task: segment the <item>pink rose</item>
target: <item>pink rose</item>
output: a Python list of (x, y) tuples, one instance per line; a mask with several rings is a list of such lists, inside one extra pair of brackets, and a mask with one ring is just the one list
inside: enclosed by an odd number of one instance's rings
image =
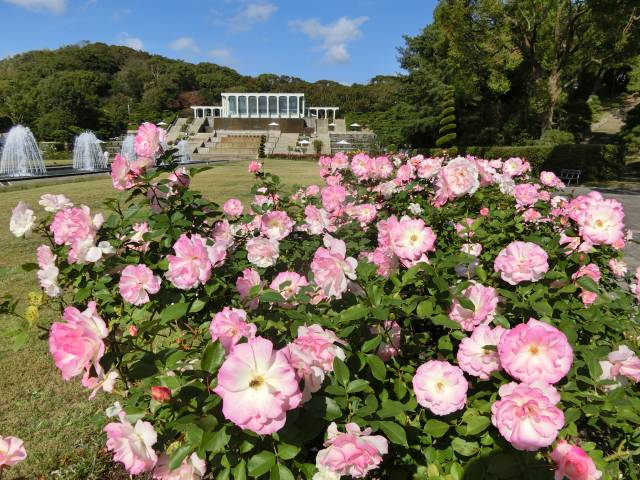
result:
[(119, 288), (121, 294), (124, 300), (134, 305), (143, 305), (149, 301), (149, 294), (155, 294), (160, 290), (161, 282), (160, 277), (153, 275), (153, 273), (146, 265), (128, 265), (122, 272), (120, 277)]
[(251, 323), (247, 323), (246, 311), (239, 309), (224, 307), (222, 311), (215, 314), (209, 327), (209, 331), (213, 341), (219, 340), (227, 353), (231, 352), (236, 344), (244, 337), (249, 338), (254, 338), (257, 330), (256, 325)]
[(492, 424), (496, 426), (503, 437), (511, 443), (513, 447), (519, 450), (532, 451), (547, 447), (553, 443), (564, 424), (564, 413), (559, 409), (538, 389), (522, 384), (514, 388), (510, 394), (495, 402), (492, 406)]
[(242, 215), (243, 211), (243, 206), (240, 200), (233, 198), (226, 201), (223, 205), (223, 210), (226, 215), (231, 218), (236, 218)]
[(604, 376), (600, 379), (606, 379), (619, 380), (619, 377), (625, 377), (635, 382), (640, 382), (640, 359), (627, 345), (620, 345), (617, 350), (613, 351), (608, 354), (607, 361), (600, 361)]
[(354, 478), (365, 478), (369, 471), (378, 467), (383, 460), (382, 456), (388, 453), (388, 442), (385, 437), (378, 435), (370, 435), (372, 429), (368, 428), (363, 430), (355, 423), (348, 423), (345, 427), (346, 433), (339, 432), (336, 424), (332, 421), (327, 430), (327, 439), (324, 444), (325, 448), (319, 451), (316, 457), (316, 465), (320, 471), (326, 470), (337, 476), (348, 475)]
[(189, 187), (190, 183), (190, 178), (185, 168), (184, 167), (180, 167), (168, 175), (167, 179), (169, 183), (170, 194), (173, 195), (180, 191), (185, 189)]
[(539, 390), (541, 394), (545, 396), (553, 405), (557, 405), (560, 402), (561, 398), (560, 394), (554, 386), (545, 382), (540, 380), (537, 380), (533, 382), (525, 384), (520, 384), (515, 382), (511, 382), (501, 385), (498, 391), (499, 396), (503, 398), (511, 394), (522, 385)]
[(304, 380), (303, 400), (306, 401), (310, 399), (312, 393), (319, 390), (325, 378), (325, 373), (333, 371), (333, 364), (334, 358), (345, 359), (345, 352), (335, 343), (343, 343), (332, 331), (324, 329), (318, 325), (312, 325), (308, 327), (302, 326), (298, 327), (297, 337), (287, 345), (285, 352), (291, 365), (295, 370), (299, 379)]
[(243, 302), (247, 307), (248, 309), (253, 310), (259, 305), (259, 297), (251, 298), (250, 292), (253, 287), (261, 284), (260, 276), (258, 272), (252, 269), (248, 268), (243, 270), (242, 274), (236, 279), (236, 288)]
[(58, 211), (66, 208), (70, 208), (74, 206), (72, 202), (64, 195), (60, 194), (56, 195), (52, 194), (43, 194), (40, 198), (39, 204), (48, 212), (54, 213)]
[(107, 449), (114, 452), (113, 460), (122, 463), (129, 474), (134, 475), (151, 471), (157, 462), (157, 456), (153, 448), (157, 440), (157, 434), (150, 422), (138, 420), (134, 426), (122, 415), (119, 423), (113, 422), (106, 425), (104, 429), (107, 435)]
[(372, 160), (366, 153), (358, 153), (354, 155), (351, 161), (351, 171), (361, 180), (368, 180), (371, 172), (372, 168), (371, 164)]
[(593, 461), (582, 448), (570, 444), (563, 440), (560, 440), (550, 455), (551, 459), (556, 462), (557, 468), (555, 475), (555, 480), (561, 480), (566, 477), (570, 480), (597, 480), (601, 478), (602, 472), (597, 470)]
[(236, 345), (219, 369), (217, 378), (218, 382), (214, 390), (222, 399), (222, 412), (226, 418), (241, 428), (250, 430), (261, 435), (271, 434), (281, 429), (285, 424), (287, 411), (296, 408), (300, 403), (302, 397), (295, 372), (283, 351), (274, 351), (272, 342), (261, 337), (255, 337), (244, 343)]
[(335, 230), (335, 228), (332, 224), (332, 221), (327, 211), (323, 209), (319, 209), (313, 205), (307, 205), (305, 208), (305, 227), (309, 234), (318, 235), (323, 234), (325, 231), (330, 232)]
[(335, 213), (341, 210), (345, 202), (347, 193), (345, 188), (339, 185), (335, 185), (331, 186), (327, 186), (321, 190), (322, 203), (324, 208), (329, 212)]
[(413, 387), (418, 403), (436, 415), (444, 416), (456, 411), (463, 409), (466, 403), (468, 384), (461, 369), (445, 361), (431, 360), (419, 366), (413, 378)]
[(308, 286), (308, 282), (306, 278), (295, 272), (280, 272), (271, 283), (269, 287), (270, 289), (278, 291), (285, 300), (289, 300), (293, 297), (297, 295), (302, 287)]
[(571, 218), (578, 223), (580, 236), (586, 241), (593, 245), (599, 245), (603, 244), (615, 246), (619, 243), (624, 241), (624, 211), (621, 203), (616, 200), (610, 199), (605, 199), (597, 192), (592, 192), (586, 196), (580, 196), (571, 201), (568, 207)]
[(175, 287), (184, 290), (194, 288), (201, 284), (205, 283), (210, 279), (212, 265), (209, 257), (209, 253), (204, 238), (197, 234), (188, 235), (183, 233), (176, 242), (173, 247), (176, 255), (167, 255), (169, 266), (166, 276)]
[(64, 323), (56, 322), (51, 326), (49, 338), (49, 347), (55, 364), (61, 371), (63, 379), (67, 380), (89, 370), (92, 366), (98, 371), (102, 371), (99, 362), (105, 351), (103, 339), (108, 336), (108, 330), (102, 318), (97, 314), (96, 303), (92, 301), (84, 312), (80, 312), (77, 308), (70, 306), (65, 308), (63, 315)]
[(277, 240), (260, 237), (251, 238), (247, 243), (247, 257), (250, 262), (258, 267), (265, 268), (274, 265), (279, 255), (279, 243)]
[(39, 268), (37, 275), (41, 287), (48, 296), (52, 297), (56, 297), (60, 295), (62, 291), (58, 283), (59, 270), (56, 264), (57, 256), (53, 254), (51, 248), (47, 245), (42, 245), (37, 248), (37, 256)]
[(627, 264), (624, 261), (612, 258), (608, 262), (609, 267), (613, 274), (617, 277), (624, 277), (628, 270)]
[(79, 207), (70, 208), (58, 211), (54, 217), (49, 229), (54, 234), (54, 240), (57, 245), (70, 244), (75, 240), (86, 239), (94, 239), (97, 231), (104, 221), (102, 214), (98, 214), (92, 217), (91, 216), (89, 207), (83, 205)]
[(162, 454), (159, 458), (156, 466), (153, 471), (152, 476), (153, 480), (201, 480), (206, 472), (206, 463), (194, 452), (189, 457), (185, 458), (179, 466), (171, 471), (170, 466), (170, 457), (166, 454)]
[(474, 310), (470, 310), (462, 306), (458, 298), (453, 299), (449, 317), (458, 323), (467, 331), (473, 331), (478, 325), (490, 323), (494, 318), (499, 299), (496, 289), (490, 287), (486, 287), (478, 283), (473, 283), (462, 292), (461, 296), (474, 304)]
[(115, 158), (111, 164), (111, 174), (113, 187), (117, 190), (122, 191), (133, 188), (136, 184), (136, 179), (138, 176), (131, 169), (127, 156), (125, 155), (116, 154)]
[(516, 157), (512, 157), (505, 161), (502, 165), (502, 172), (512, 177), (519, 176), (531, 170), (530, 164), (526, 161), (520, 158)]
[(500, 360), (497, 351), (485, 348), (488, 346), (497, 346), (502, 336), (506, 331), (503, 327), (498, 326), (493, 329), (486, 325), (481, 325), (474, 329), (470, 337), (463, 338), (459, 346), (457, 354), (458, 364), (462, 370), (471, 375), (479, 377), (482, 380), (488, 380), (493, 372), (501, 369)]
[(438, 173), (441, 168), (442, 164), (442, 158), (428, 158), (421, 160), (417, 167), (417, 177), (424, 179), (429, 179), (433, 177)]
[(498, 345), (498, 352), (502, 366), (511, 376), (523, 382), (528, 383), (539, 380), (552, 384), (558, 382), (567, 374), (571, 367), (573, 359), (573, 351), (564, 333), (550, 325), (532, 318), (525, 324), (520, 324), (504, 333)]
[(540, 186), (536, 184), (527, 183), (523, 183), (515, 186), (513, 190), (512, 194), (515, 198), (517, 207), (526, 207), (533, 206), (540, 198), (540, 191), (539, 193)]
[(441, 181), (446, 187), (446, 191), (449, 192), (450, 198), (459, 197), (466, 194), (471, 195), (476, 192), (480, 185), (479, 178), (479, 173), (475, 163), (466, 158), (461, 157), (457, 157), (443, 166), (439, 173), (439, 177)]
[(261, 234), (270, 239), (280, 241), (289, 235), (292, 231), (294, 224), (285, 211), (273, 211), (263, 215), (261, 219)]
[(391, 221), (391, 228), (388, 233), (390, 245), (395, 255), (406, 260), (419, 260), (428, 252), (435, 250), (436, 235), (430, 227), (427, 227), (422, 219), (412, 219), (405, 216), (398, 221), (394, 221), (395, 217), (391, 217), (387, 222)]
[(347, 290), (348, 280), (355, 280), (357, 261), (351, 257), (346, 257), (346, 245), (342, 240), (336, 239), (327, 234), (324, 238), (324, 246), (317, 249), (314, 255), (311, 267), (314, 277), (314, 281), (323, 291), (325, 295), (334, 297), (338, 299), (342, 298), (342, 294)]
[(256, 174), (261, 171), (262, 165), (262, 164), (254, 160), (249, 163), (248, 168), (248, 172), (251, 173)]
[(24, 461), (27, 456), (26, 450), (24, 447), (23, 441), (19, 438), (11, 436), (5, 437), (0, 436), (0, 471), (4, 467), (12, 467), (21, 462)]
[(502, 250), (495, 259), (494, 266), (495, 271), (500, 273), (503, 280), (512, 285), (516, 285), (525, 281), (539, 281), (549, 269), (547, 253), (539, 246), (535, 243), (519, 241), (514, 241)]
[(165, 139), (166, 132), (152, 123), (146, 122), (139, 126), (134, 142), (134, 147), (137, 157), (151, 158), (155, 157), (161, 150), (161, 144)]
[(565, 187), (564, 183), (552, 172), (546, 171), (542, 171), (540, 174), (540, 180), (542, 184), (548, 187), (554, 188), (561, 189)]

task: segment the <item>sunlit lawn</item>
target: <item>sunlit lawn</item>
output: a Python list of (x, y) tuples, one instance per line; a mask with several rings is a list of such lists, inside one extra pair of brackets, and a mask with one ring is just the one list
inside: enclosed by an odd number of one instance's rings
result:
[[(129, 478), (120, 469), (116, 470), (103, 450), (104, 439), (100, 431), (99, 415), (110, 402), (104, 394), (93, 402), (87, 401), (87, 392), (79, 384), (79, 379), (63, 382), (49, 357), (46, 339), (32, 338), (23, 349), (14, 352), (11, 340), (0, 334), (0, 436), (16, 435), (25, 441), (29, 457), (22, 465), (5, 473), (4, 478), (26, 478), (100, 479)], [(84, 203), (93, 209), (99, 208), (102, 200), (115, 195), (109, 177), (102, 175), (89, 180), (45, 185), (32, 184), (26, 190), (0, 190), (0, 266), (5, 267), (0, 274), (1, 291), (21, 298), (29, 291), (38, 289), (35, 272), (25, 273), (20, 269), (21, 264), (34, 261), (37, 239), (18, 240), (9, 233), (8, 226), (11, 210), (19, 200), (27, 202), (39, 216), (45, 214), (37, 204), (40, 196), (45, 193), (64, 193), (77, 204)], [(244, 200), (248, 199), (253, 177), (246, 172), (246, 162), (216, 166), (194, 178), (192, 188), (201, 190), (212, 200), (221, 202), (232, 196)], [(277, 174), (286, 185), (319, 183), (316, 163), (306, 161), (270, 160), (266, 164), (266, 170)], [(13, 320), (0, 317), (0, 332), (4, 332)], [(42, 312), (43, 319), (49, 321), (56, 318), (55, 312)]]

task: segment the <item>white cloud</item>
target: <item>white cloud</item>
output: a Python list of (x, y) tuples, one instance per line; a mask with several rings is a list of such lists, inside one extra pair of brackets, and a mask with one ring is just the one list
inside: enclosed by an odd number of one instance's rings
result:
[(127, 34), (123, 34), (119, 36), (119, 44), (126, 46), (135, 50), (144, 50), (144, 43), (140, 38), (136, 37), (131, 37)]
[(130, 15), (132, 11), (130, 8), (124, 8), (126, 9), (116, 10), (111, 14), (111, 18), (116, 21), (120, 20), (126, 16)]
[(199, 49), (193, 38), (187, 37), (179, 37), (169, 44), (169, 48), (175, 51), (189, 51), (195, 53), (199, 52)]
[(231, 58), (231, 50), (226, 48), (215, 48), (209, 51), (210, 58), (211, 57), (216, 60), (223, 62), (228, 62)]
[(230, 29), (237, 32), (242, 31), (249, 31), (256, 24), (266, 22), (277, 9), (276, 5), (272, 3), (248, 3), (241, 11), (230, 19), (229, 20)]
[(58, 14), (63, 13), (67, 8), (67, 0), (4, 0), (4, 2), (12, 4), (34, 11), (47, 11)]
[(310, 38), (314, 40), (318, 39), (322, 40), (322, 44), (318, 49), (324, 52), (323, 60), (328, 63), (347, 63), (351, 60), (350, 55), (347, 49), (347, 44), (357, 39), (362, 36), (361, 25), (368, 21), (368, 17), (363, 16), (351, 19), (347, 17), (342, 17), (330, 24), (324, 25), (315, 19), (301, 20), (296, 20), (289, 22), (290, 28), (295, 32), (301, 32), (305, 34)]

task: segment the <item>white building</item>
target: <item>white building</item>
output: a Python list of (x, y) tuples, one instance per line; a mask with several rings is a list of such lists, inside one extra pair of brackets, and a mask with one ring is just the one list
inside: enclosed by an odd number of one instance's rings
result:
[(221, 106), (191, 106), (195, 118), (210, 117), (235, 118), (303, 118), (307, 117), (328, 118), (331, 112), (334, 121), (339, 107), (305, 107), (305, 95), (301, 93), (221, 93), (222, 102)]

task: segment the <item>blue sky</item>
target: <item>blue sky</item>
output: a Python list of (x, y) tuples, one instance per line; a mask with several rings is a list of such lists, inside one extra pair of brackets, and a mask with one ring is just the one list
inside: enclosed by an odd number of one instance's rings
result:
[(310, 81), (329, 79), (345, 83), (365, 82), (377, 74), (392, 74), (400, 71), (396, 48), (403, 44), (402, 34), (416, 35), (431, 20), (435, 0), (149, 0), (0, 0), (0, 58), (32, 49), (55, 48), (85, 40), (125, 45), (155, 53), (192, 62), (207, 61), (229, 66), (246, 75), (269, 73), (297, 76)]

